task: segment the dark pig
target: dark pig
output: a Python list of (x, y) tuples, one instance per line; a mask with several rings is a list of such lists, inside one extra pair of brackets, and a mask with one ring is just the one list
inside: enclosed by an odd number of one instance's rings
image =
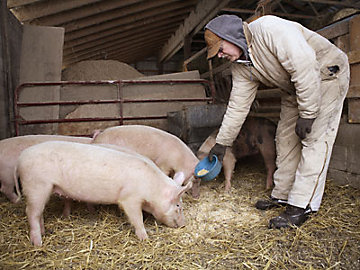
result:
[[(229, 191), (231, 187), (231, 180), (236, 161), (242, 157), (255, 155), (261, 153), (267, 170), (266, 189), (271, 189), (273, 182), (273, 174), (276, 168), (275, 162), (276, 158), (275, 137), (276, 129), (276, 125), (268, 119), (253, 117), (247, 117), (247, 118), (242, 127), (238, 136), (231, 147), (227, 147), (223, 161), (223, 168), (225, 179), (225, 191)], [(219, 130), (217, 128), (205, 141), (198, 150), (197, 155), (199, 159), (202, 159), (209, 154), (211, 148), (215, 145), (215, 140)], [(200, 182), (194, 182), (193, 191), (193, 197), (199, 197), (199, 190)]]

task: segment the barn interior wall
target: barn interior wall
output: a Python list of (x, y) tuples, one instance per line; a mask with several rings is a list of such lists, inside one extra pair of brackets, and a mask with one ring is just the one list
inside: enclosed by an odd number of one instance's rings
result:
[(360, 124), (349, 124), (346, 119), (346, 116), (344, 116), (340, 124), (337, 137), (333, 149), (331, 161), (330, 161), (328, 177), (335, 182), (340, 185), (349, 185), (360, 189), (360, 166), (359, 168), (360, 160), (360, 140), (358, 139), (360, 135)]
[(167, 74), (181, 72), (182, 70), (182, 64), (184, 60), (182, 51), (180, 51), (180, 52), (173, 56), (170, 60), (165, 62), (162, 67), (161, 69), (158, 64), (158, 59), (155, 57), (150, 57), (144, 60), (136, 62), (136, 63), (132, 65), (134, 68), (146, 76), (149, 76), (163, 74)]
[(360, 142), (358, 139), (360, 135), (360, 117), (359, 112), (360, 98), (360, 58), (358, 53), (360, 50), (360, 46), (359, 42), (360, 38), (360, 15), (357, 15), (350, 18), (348, 25), (348, 33), (339, 37), (334, 40), (335, 44), (347, 54), (349, 58), (350, 68), (350, 86), (346, 101), (342, 119), (339, 128), (337, 137), (333, 149), (332, 156), (329, 167), (328, 178), (341, 185), (350, 185), (357, 188), (360, 188), (360, 169), (358, 165), (360, 162), (360, 157), (359, 153), (360, 147)]
[[(64, 28), (26, 25), (24, 25), (22, 46), (21, 53), (20, 76), (20, 83), (33, 82), (61, 81), (62, 58), (64, 35)], [(28, 87), (23, 89), (19, 94), (19, 102), (30, 102), (59, 101), (60, 97), (60, 86), (48, 86), (46, 87)], [(20, 108), (20, 116), (26, 120), (45, 119), (58, 119), (59, 113), (59, 106), (43, 106), (41, 107), (30, 107)], [(23, 126), (27, 131), (26, 133), (38, 134), (39, 133), (52, 134), (56, 132), (57, 128), (56, 124), (49, 124), (44, 126), (38, 125), (33, 126), (31, 125)]]
[(1, 35), (0, 44), (0, 139), (10, 137), (14, 135), (13, 118), (13, 96), (14, 90), (18, 84), (19, 79), (20, 59), (20, 55), (22, 40), (22, 27), (20, 23), (8, 9), (6, 6), (6, 1), (0, 1), (0, 37)]

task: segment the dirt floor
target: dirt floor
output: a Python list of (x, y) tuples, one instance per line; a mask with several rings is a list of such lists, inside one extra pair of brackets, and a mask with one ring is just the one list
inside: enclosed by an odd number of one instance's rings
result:
[(124, 214), (114, 206), (98, 206), (96, 214), (89, 214), (85, 204), (78, 203), (73, 206), (73, 214), (68, 218), (61, 218), (62, 202), (58, 197), (54, 196), (47, 205), (45, 213), (45, 234), (43, 247), (37, 248), (30, 245), (24, 200), (18, 205), (10, 204), (4, 196), (0, 195), (0, 269), (355, 269), (360, 269), (360, 191), (347, 186), (338, 187), (328, 180), (321, 210), (312, 216), (302, 227), (282, 230), (268, 229), (268, 220), (284, 209), (278, 209), (264, 212), (254, 208), (255, 201), (269, 193), (264, 191), (265, 181), (265, 171), (261, 160), (254, 158), (238, 163), (234, 177), (231, 193), (225, 194), (222, 173), (216, 180), (202, 184), (200, 200), (194, 200), (188, 195), (183, 196), (185, 216), (188, 222), (186, 227), (179, 229), (173, 229), (157, 223), (153, 217), (148, 215), (144, 222), (150, 239), (142, 242), (137, 239)]

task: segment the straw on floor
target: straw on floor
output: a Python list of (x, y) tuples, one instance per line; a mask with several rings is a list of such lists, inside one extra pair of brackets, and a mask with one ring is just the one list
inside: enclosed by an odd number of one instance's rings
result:
[(89, 214), (85, 203), (75, 203), (70, 218), (61, 218), (62, 202), (60, 198), (53, 196), (47, 206), (44, 214), (46, 234), (43, 238), (43, 247), (35, 248), (30, 243), (28, 233), (28, 224), (25, 212), (25, 202), (15, 205), (8, 202), (2, 194), (0, 198), (0, 269), (229, 269), (360, 269), (360, 191), (348, 186), (338, 186), (328, 179), (321, 210), (299, 228), (277, 230), (268, 228), (268, 220), (284, 209), (276, 209), (264, 212), (253, 208), (256, 200), (268, 194), (264, 189), (265, 183), (265, 172), (261, 159), (247, 159), (238, 164), (232, 182), (233, 187), (230, 193), (224, 193), (223, 177), (222, 172), (215, 181), (202, 183), (200, 200), (196, 200), (186, 194), (183, 198), (187, 226), (179, 229), (173, 229), (157, 223), (151, 215), (146, 216), (144, 223), (149, 235), (149, 240), (141, 242), (136, 237), (123, 212), (115, 206), (97, 206), (95, 214)]

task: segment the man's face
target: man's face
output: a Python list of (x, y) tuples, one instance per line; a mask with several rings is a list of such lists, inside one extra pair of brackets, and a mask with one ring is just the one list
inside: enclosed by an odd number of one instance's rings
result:
[(239, 47), (225, 40), (224, 39), (221, 43), (220, 48), (217, 54), (218, 57), (220, 58), (224, 58), (232, 62), (238, 59), (239, 59), (243, 52), (242, 51)]

